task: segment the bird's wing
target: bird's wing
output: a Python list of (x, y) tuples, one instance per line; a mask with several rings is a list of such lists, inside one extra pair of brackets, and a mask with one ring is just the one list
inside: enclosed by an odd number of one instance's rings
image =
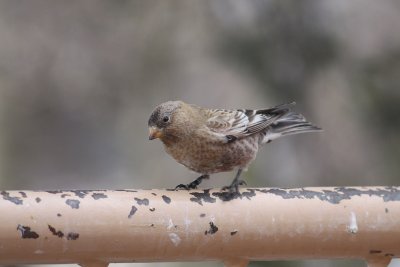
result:
[(215, 110), (207, 110), (206, 114), (207, 118), (206, 125), (210, 131), (218, 135), (222, 135), (226, 136), (228, 142), (262, 131), (278, 119), (290, 111), (286, 104), (269, 109), (259, 110), (248, 110), (244, 109), (236, 110), (223, 110), (219, 109)]

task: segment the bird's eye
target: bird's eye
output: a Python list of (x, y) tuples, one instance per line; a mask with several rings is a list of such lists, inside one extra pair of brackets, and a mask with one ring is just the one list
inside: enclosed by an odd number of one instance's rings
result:
[(170, 117), (168, 116), (164, 116), (162, 120), (164, 121), (162, 122), (166, 122), (165, 123), (169, 121), (170, 119)]

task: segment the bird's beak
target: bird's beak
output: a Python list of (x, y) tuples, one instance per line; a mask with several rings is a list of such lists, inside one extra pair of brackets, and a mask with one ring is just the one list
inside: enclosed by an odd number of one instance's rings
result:
[(162, 132), (159, 128), (152, 126), (153, 127), (149, 127), (149, 140), (158, 139), (156, 138), (161, 138), (162, 134)]

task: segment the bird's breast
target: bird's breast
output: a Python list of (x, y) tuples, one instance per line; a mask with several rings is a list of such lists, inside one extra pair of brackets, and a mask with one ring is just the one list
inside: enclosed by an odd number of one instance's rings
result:
[(165, 145), (166, 152), (172, 156), (175, 160), (192, 170), (199, 173), (206, 174), (229, 171), (237, 167), (245, 168), (256, 156), (258, 149), (258, 137), (254, 136), (249, 136), (245, 138), (237, 140), (231, 143), (223, 143), (218, 141), (210, 140), (207, 138), (195, 137)]

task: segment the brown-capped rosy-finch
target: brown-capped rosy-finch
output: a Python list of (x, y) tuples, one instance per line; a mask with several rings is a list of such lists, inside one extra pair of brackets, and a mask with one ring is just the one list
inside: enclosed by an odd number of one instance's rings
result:
[(208, 179), (210, 174), (238, 169), (237, 173), (231, 185), (223, 188), (233, 194), (238, 193), (238, 186), (246, 183), (239, 179), (241, 173), (255, 158), (260, 146), (282, 136), (307, 132), (321, 131), (321, 129), (307, 122), (303, 116), (290, 110), (290, 106), (295, 103), (286, 104), (267, 109), (255, 110), (240, 109), (236, 110), (212, 109), (203, 108), (180, 101), (168, 101), (157, 106), (152, 113), (148, 122), (150, 140), (158, 138), (163, 142), (166, 152), (171, 155), (174, 159), (188, 168), (202, 175), (192, 182), (186, 185), (180, 184), (176, 188), (195, 189), (204, 179)]

